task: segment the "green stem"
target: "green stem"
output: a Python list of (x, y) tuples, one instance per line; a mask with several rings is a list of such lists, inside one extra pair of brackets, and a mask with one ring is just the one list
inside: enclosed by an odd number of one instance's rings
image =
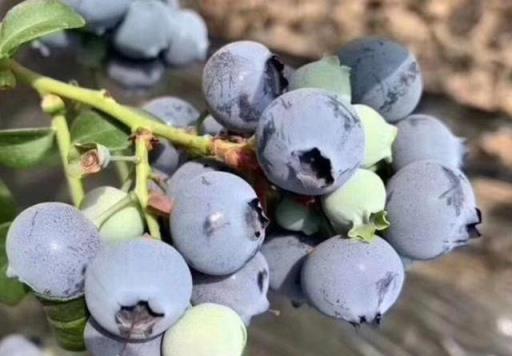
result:
[(137, 160), (136, 156), (120, 156), (112, 155), (114, 156), (110, 156), (110, 161), (112, 162), (116, 161), (117, 162), (129, 162), (136, 163), (137, 161)]
[(213, 140), (205, 136), (199, 136), (188, 133), (184, 130), (175, 128), (150, 119), (142, 113), (137, 111), (130, 107), (119, 104), (104, 90), (90, 90), (49, 78), (28, 69), (14, 61), (9, 61), (8, 66), (19, 80), (31, 86), (41, 94), (53, 94), (82, 103), (108, 114), (132, 129), (139, 128), (145, 128), (150, 130), (156, 135), (169, 139), (172, 143), (186, 148), (194, 153), (201, 155), (213, 155)]
[(69, 130), (65, 116), (60, 114), (52, 117), (52, 128), (55, 130), (57, 142), (69, 189), (73, 204), (78, 207), (84, 196), (84, 188), (80, 178), (73, 177), (70, 173), (68, 161), (68, 156), (71, 146), (71, 140)]
[(142, 129), (137, 132), (135, 136), (135, 154), (137, 161), (135, 171), (135, 187), (134, 191), (139, 201), (142, 210), (151, 236), (157, 239), (161, 239), (160, 229), (156, 218), (149, 212), (147, 208), (149, 200), (148, 182), (152, 175), (152, 172), (148, 157), (148, 146), (150, 145), (151, 135), (150, 133), (146, 132)]
[(96, 217), (92, 219), (95, 225), (99, 228), (111, 217), (116, 213), (128, 206), (138, 198), (133, 194), (131, 193), (116, 203)]

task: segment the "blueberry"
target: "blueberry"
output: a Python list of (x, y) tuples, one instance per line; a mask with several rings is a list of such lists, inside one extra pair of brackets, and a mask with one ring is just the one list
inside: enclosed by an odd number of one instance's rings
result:
[(317, 243), (315, 238), (305, 236), (299, 233), (285, 233), (276, 233), (269, 235), (262, 247), (261, 252), (265, 257), (269, 265), (270, 277), (270, 288), (275, 291), (289, 298), (295, 303), (302, 303), (306, 301), (301, 286), (301, 269), (306, 257), (313, 249)]
[(251, 186), (241, 178), (233, 174), (222, 172), (207, 172), (182, 183), (174, 195), (173, 208), (170, 218), (170, 224), (174, 245), (183, 255), (191, 267), (203, 273), (214, 275), (224, 275), (232, 273), (241, 268), (256, 252), (263, 241), (268, 220), (263, 213), (256, 194)]
[(320, 215), (315, 210), (288, 197), (284, 197), (277, 206), (275, 213), (276, 222), (281, 228), (292, 231), (302, 232), (307, 235), (313, 234), (319, 231), (321, 226), (322, 221)]
[(198, 128), (198, 133), (201, 135), (208, 135), (215, 136), (223, 134), (227, 132), (227, 130), (211, 115), (207, 115), (199, 125)]
[(188, 161), (178, 168), (168, 181), (167, 188), (167, 193), (170, 198), (173, 198), (180, 189), (181, 185), (185, 184), (186, 185), (189, 180), (203, 173), (216, 171), (224, 169), (220, 163), (216, 161), (205, 159), (199, 159), (192, 161)]
[(85, 196), (80, 205), (80, 210), (92, 221), (98, 226), (102, 240), (105, 242), (114, 242), (131, 239), (141, 236), (144, 231), (144, 221), (137, 202), (134, 201), (115, 213), (105, 220), (105, 213), (117, 203), (128, 197), (128, 193), (114, 187), (106, 186), (102, 186), (89, 191)]
[(342, 64), (351, 68), (352, 99), (354, 103), (365, 104), (375, 109), (389, 122), (394, 122), (409, 115), (418, 104), (423, 90), (423, 82), (419, 65), (414, 55), (406, 48), (395, 42), (389, 40), (369, 37), (356, 40), (343, 47), (338, 54)]
[(47, 57), (51, 55), (53, 51), (59, 52), (63, 52), (75, 50), (79, 49), (81, 45), (81, 40), (79, 36), (74, 32), (68, 31), (59, 31), (42, 37), (32, 43), (32, 47), (36, 48), (40, 52), (42, 56)]
[(159, 60), (147, 61), (136, 61), (114, 57), (109, 59), (106, 68), (107, 76), (127, 89), (146, 89), (153, 86), (159, 82), (165, 73), (165, 67)]
[(185, 9), (186, 10), (168, 11), (169, 21), (170, 25), (168, 30), (170, 41), (169, 47), (165, 53), (165, 59), (168, 64), (176, 66), (181, 66), (189, 64), (196, 61), (204, 61), (209, 45), (207, 26), (201, 16), (193, 10)]
[(476, 206), (473, 190), (468, 180), (462, 172), (456, 169), (445, 166), (435, 161), (425, 161), (410, 163), (395, 174), (387, 184), (387, 203), (386, 208), (391, 224), (386, 233), (386, 237), (400, 255), (414, 259), (421, 260), (431, 259), (451, 251), (453, 248), (467, 244), (470, 238), (478, 236), (476, 225), (481, 222), (480, 213)]
[(134, 356), (160, 356), (161, 354), (162, 335), (146, 341), (142, 341), (135, 342), (127, 340), (111, 334), (102, 328), (93, 320), (89, 318), (84, 331), (84, 337), (86, 348), (91, 356), (107, 356), (111, 355)]
[(205, 303), (194, 307), (188, 310), (183, 317), (171, 328), (165, 334), (162, 347), (163, 352), (163, 356), (241, 356), (243, 352), (247, 339), (247, 334), (246, 329), (242, 321), (236, 313), (226, 306), (209, 303)]
[(84, 276), (85, 270), (100, 248), (100, 235), (94, 224), (75, 208), (63, 203), (49, 202), (37, 204), (25, 210), (16, 217), (9, 229), (6, 242), (6, 251), (9, 264), (7, 272), (8, 277), (16, 277), (44, 298), (59, 300), (71, 300), (84, 294)]
[(338, 56), (327, 56), (317, 61), (309, 63), (295, 70), (291, 75), (289, 81), (289, 90), (293, 90), (301, 88), (317, 88), (329, 90), (339, 95), (348, 102), (351, 102), (350, 71), (350, 67), (341, 66)]
[(375, 110), (368, 106), (360, 104), (355, 104), (353, 107), (361, 121), (365, 134), (366, 141), (365, 152), (365, 157), (362, 164), (363, 168), (369, 168), (374, 166), (381, 161), (392, 162), (392, 145), (397, 135), (397, 129), (394, 125), (388, 124), (382, 116)]
[(386, 191), (385, 186), (380, 177), (371, 171), (363, 169), (357, 169), (355, 174), (350, 178), (348, 182), (333, 192), (323, 197), (322, 198), (322, 206), (325, 213), (338, 233), (345, 233), (350, 237), (358, 238), (368, 241), (372, 240), (376, 231), (386, 229), (389, 225), (384, 209), (386, 202)]
[(159, 139), (158, 143), (152, 149), (149, 154), (149, 158), (152, 168), (160, 171), (167, 175), (172, 175), (176, 171), (179, 166), (186, 158), (186, 152), (180, 149), (175, 148), (168, 140), (164, 139)]
[(155, 59), (162, 51), (168, 47), (169, 39), (167, 28), (168, 27), (167, 6), (159, 0), (135, 0), (130, 5), (127, 13), (123, 21), (116, 30), (113, 37), (113, 45), (118, 51), (129, 58), (138, 59)]
[(66, 4), (70, 6), (82, 16), (83, 16), (86, 21), (88, 29), (98, 34), (102, 34), (107, 30), (112, 28), (120, 22), (127, 12), (129, 7), (133, 0), (110, 0), (106, 1), (102, 0), (63, 0)]
[(151, 100), (142, 106), (142, 109), (155, 116), (163, 122), (171, 126), (184, 129), (189, 127), (194, 126), (200, 114), (196, 108), (188, 102), (177, 97), (171, 96), (163, 96)]
[(135, 340), (146, 340), (161, 334), (179, 319), (189, 305), (192, 289), (192, 279), (190, 271), (181, 255), (172, 247), (163, 242), (147, 238), (139, 238), (114, 244), (105, 245), (100, 251), (87, 270), (85, 282), (85, 296), (88, 309), (99, 325), (113, 335)]
[(268, 179), (281, 188), (296, 193), (306, 195), (320, 195), (328, 193), (344, 183), (351, 177), (364, 158), (365, 140), (363, 129), (359, 118), (348, 103), (333, 93), (319, 89), (304, 88), (289, 92), (276, 99), (263, 113), (256, 134), (258, 159)]
[(362, 242), (356, 239), (347, 239), (340, 236), (335, 236), (319, 244), (307, 257), (302, 269), (302, 285), (307, 298), (312, 305), (325, 315), (344, 320), (355, 325), (366, 323), (379, 323), (382, 316), (396, 301), (400, 293), (404, 280), (404, 270), (402, 262), (399, 256), (385, 240), (377, 238), (370, 243)]
[(408, 117), (397, 124), (398, 130), (398, 136), (393, 145), (393, 169), (398, 170), (412, 162), (422, 160), (434, 160), (453, 168), (459, 168), (462, 164), (462, 160), (465, 150), (463, 140), (453, 135), (449, 129), (439, 120), (429, 115), (417, 114)]
[(203, 93), (215, 119), (225, 127), (236, 132), (251, 133), (255, 130), (263, 110), (283, 91), (285, 84), (281, 75), (283, 66), (271, 52), (264, 45), (251, 41), (237, 41), (222, 47), (210, 57), (204, 68), (203, 75)]
[(0, 356), (43, 356), (46, 354), (35, 345), (22, 335), (13, 334), (4, 337), (0, 342)]
[(269, 267), (265, 257), (260, 253), (258, 253), (240, 269), (231, 275), (225, 276), (211, 276), (198, 273), (194, 275), (193, 279), (194, 283), (192, 297), (192, 304), (197, 305), (203, 303), (214, 303), (228, 306), (238, 313), (246, 325), (249, 325), (252, 317), (268, 310), (269, 306), (269, 302), (267, 298), (267, 294), (269, 286)]

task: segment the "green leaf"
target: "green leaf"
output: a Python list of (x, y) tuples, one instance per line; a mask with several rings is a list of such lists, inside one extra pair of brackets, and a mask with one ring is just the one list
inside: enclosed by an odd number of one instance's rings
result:
[(0, 69), (0, 90), (11, 89), (13, 89), (16, 85), (16, 79), (14, 75), (11, 70), (5, 69)]
[(0, 130), (0, 165), (6, 166), (12, 168), (21, 168), (19, 169), (29, 168), (44, 163), (54, 156), (57, 149), (54, 132), (51, 128), (31, 128), (27, 129), (16, 129)]
[(81, 27), (85, 25), (85, 20), (71, 8), (57, 0), (26, 0), (9, 10), (3, 20), (3, 24), (0, 30), (0, 58), (6, 58), (12, 56), (15, 51), (23, 44), (56, 31)]
[(28, 288), (21, 283), (15, 279), (8, 278), (6, 275), (7, 267), (8, 264), (5, 249), (5, 241), (10, 222), (0, 224), (0, 303), (10, 305), (15, 305), (20, 302), (23, 298), (28, 292)]
[(73, 122), (70, 131), (72, 143), (81, 145), (93, 143), (103, 145), (108, 149), (114, 151), (120, 150), (128, 148), (130, 144), (129, 137), (129, 131), (126, 127), (112, 119), (97, 112), (92, 110), (86, 110), (81, 112)]
[(0, 225), (13, 220), (16, 216), (16, 205), (11, 193), (5, 184), (0, 178)]
[(39, 298), (45, 311), (49, 324), (52, 328), (56, 339), (59, 345), (63, 348), (69, 351), (83, 351), (85, 347), (83, 338), (83, 334), (88, 317), (88, 314), (84, 298), (80, 298), (64, 302), (59, 301), (55, 301)]

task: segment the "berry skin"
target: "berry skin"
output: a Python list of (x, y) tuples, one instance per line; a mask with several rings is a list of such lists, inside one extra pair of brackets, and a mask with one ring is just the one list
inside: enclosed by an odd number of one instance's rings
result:
[(317, 243), (316, 239), (297, 233), (275, 233), (267, 237), (262, 247), (261, 252), (265, 257), (269, 265), (270, 277), (270, 288), (275, 291), (289, 298), (295, 303), (302, 303), (306, 301), (301, 286), (301, 270), (304, 262), (307, 256), (314, 248)]
[(21, 335), (16, 334), (12, 334), (4, 337), (0, 341), (0, 356), (43, 356), (47, 354), (42, 351), (37, 346)]
[(365, 134), (366, 141), (365, 152), (365, 157), (362, 164), (362, 168), (369, 168), (374, 166), (382, 160), (388, 162), (392, 162), (392, 145), (396, 138), (398, 130), (394, 125), (388, 124), (382, 116), (375, 110), (368, 106), (360, 104), (355, 104), (353, 107), (361, 121)]
[(329, 90), (339, 95), (348, 102), (351, 102), (350, 71), (350, 67), (341, 66), (338, 56), (327, 56), (317, 61), (309, 63), (297, 69), (290, 76), (288, 90), (293, 90), (301, 88), (316, 88)]
[(307, 235), (311, 235), (319, 231), (321, 227), (322, 220), (318, 213), (309, 207), (303, 204), (301, 204), (288, 197), (284, 197), (277, 206), (275, 213), (276, 223), (282, 228), (291, 231), (302, 232)]
[(220, 277), (207, 275), (198, 273), (193, 276), (194, 283), (192, 297), (192, 304), (196, 305), (204, 303), (214, 303), (228, 306), (238, 313), (246, 325), (249, 325), (252, 317), (267, 311), (269, 307), (269, 302), (267, 298), (267, 294), (269, 286), (269, 267), (265, 258), (261, 253), (257, 253), (254, 257), (245, 264), (241, 269), (230, 275)]
[(226, 306), (209, 303), (205, 303), (193, 307), (187, 310), (184, 316), (171, 328), (165, 333), (162, 346), (163, 356), (241, 356), (245, 347), (247, 339), (247, 334), (245, 326), (239, 316), (232, 310)]
[(186, 9), (184, 10), (178, 10), (168, 11), (169, 21), (170, 25), (169, 32), (170, 42), (169, 47), (165, 53), (165, 60), (169, 65), (178, 66), (183, 66), (196, 61), (203, 61), (205, 60), (209, 44), (207, 27), (202, 17), (197, 12)]
[(63, 203), (49, 202), (35, 205), (25, 210), (16, 217), (9, 229), (6, 242), (6, 251), (9, 264), (7, 271), (8, 277), (15, 277), (32, 288), (36, 293), (47, 299), (62, 300), (70, 300), (81, 296), (84, 292), (84, 274), (87, 267), (100, 248), (100, 235), (95, 225), (78, 210), (72, 206)]
[(142, 109), (148, 112), (156, 117), (166, 124), (178, 128), (183, 128), (183, 129), (194, 126), (200, 114), (196, 108), (186, 101), (177, 97), (171, 96), (163, 96), (151, 100), (142, 106)]
[(460, 168), (465, 150), (463, 140), (453, 135), (449, 129), (439, 120), (429, 115), (415, 114), (408, 117), (397, 124), (398, 130), (398, 136), (393, 145), (393, 169), (398, 170), (412, 162), (423, 160), (434, 160), (453, 168)]
[(192, 161), (188, 161), (178, 168), (168, 181), (167, 193), (170, 198), (173, 198), (180, 189), (181, 185), (184, 184), (186, 185), (188, 181), (197, 176), (203, 173), (215, 171), (225, 169), (222, 164), (217, 161), (205, 159), (200, 159)]
[(384, 209), (386, 202), (386, 191), (385, 186), (380, 177), (371, 171), (363, 169), (357, 169), (355, 174), (350, 178), (348, 182), (333, 192), (323, 197), (322, 198), (322, 206), (325, 213), (338, 233), (346, 233), (349, 237), (358, 238), (370, 242), (374, 237), (377, 230), (385, 230), (389, 225)]
[(347, 321), (355, 325), (366, 323), (379, 323), (382, 316), (396, 301), (400, 293), (404, 280), (404, 270), (402, 262), (399, 256), (385, 240), (377, 238), (370, 243), (362, 242), (355, 239), (347, 239), (340, 236), (335, 236), (321, 243), (308, 255), (302, 269), (302, 287), (310, 303), (321, 312), (328, 316)]
[(86, 21), (88, 29), (97, 34), (102, 34), (107, 30), (112, 28), (118, 24), (126, 13), (133, 0), (110, 0), (106, 1), (102, 0), (63, 0), (65, 4), (71, 7), (81, 15)]
[(103, 329), (114, 335), (133, 340), (145, 340), (153, 338), (162, 333), (176, 322), (182, 315), (189, 305), (192, 289), (192, 279), (190, 271), (181, 255), (172, 247), (163, 242), (143, 237), (137, 239), (104, 246), (100, 251), (87, 270), (85, 282), (85, 296), (88, 309), (93, 317)]
[(122, 54), (133, 59), (155, 59), (162, 51), (168, 47), (169, 41), (168, 30), (167, 32), (168, 22), (167, 14), (168, 8), (161, 0), (135, 0), (130, 5), (123, 21), (116, 30), (113, 37), (113, 46)]
[(164, 65), (159, 60), (139, 62), (115, 57), (108, 60), (106, 68), (106, 72), (109, 78), (110, 78), (127, 89), (146, 89), (153, 86), (158, 83), (163, 76), (165, 71)]
[(207, 172), (180, 184), (180, 189), (174, 192), (173, 199), (173, 209), (170, 216), (171, 233), (174, 245), (185, 258), (191, 267), (200, 272), (212, 275), (225, 275), (233, 273), (242, 267), (256, 252), (263, 241), (268, 220), (264, 215), (255, 192), (251, 186), (241, 178), (233, 174), (222, 172)]
[(243, 133), (253, 133), (257, 126), (261, 115), (264, 110), (274, 99), (280, 95), (285, 86), (281, 73), (283, 66), (277, 59), (266, 47), (259, 43), (251, 41), (237, 41), (224, 46), (212, 55), (205, 65), (203, 73), (203, 93), (215, 119), (222, 125), (230, 130)]
[(212, 115), (208, 115), (199, 125), (198, 128), (198, 133), (201, 135), (207, 135), (216, 136), (227, 132), (227, 131)]
[(86, 348), (91, 356), (104, 356), (111, 355), (134, 356), (161, 356), (161, 346), (163, 334), (155, 338), (142, 342), (131, 342), (114, 335), (112, 335), (100, 327), (95, 321), (90, 318), (87, 323), (84, 332), (84, 337)]
[(140, 211), (138, 205), (135, 201), (115, 213), (104, 222), (102, 215), (117, 203), (123, 199), (128, 197), (128, 193), (116, 188), (108, 186), (104, 186), (93, 189), (86, 194), (80, 205), (80, 209), (87, 218), (94, 222), (98, 227), (103, 242), (115, 242), (132, 239), (141, 236), (144, 231), (144, 221)]
[(480, 213), (476, 206), (473, 190), (468, 180), (462, 172), (456, 169), (444, 166), (437, 162), (424, 160), (411, 163), (400, 170), (392, 177), (387, 186), (387, 203), (386, 208), (391, 224), (386, 233), (387, 239), (400, 255), (418, 260), (424, 260), (431, 259), (449, 252), (456, 247), (467, 244), (471, 238), (479, 235), (475, 226), (481, 222)]
[(342, 64), (351, 68), (352, 99), (354, 103), (368, 105), (377, 111), (389, 122), (395, 122), (411, 113), (419, 102), (423, 89), (423, 82), (419, 65), (415, 57), (408, 49), (393, 41), (370, 37), (356, 40), (351, 42), (341, 49), (338, 55)]
[(349, 104), (334, 94), (321, 89), (303, 88), (286, 93), (274, 101), (262, 114), (256, 135), (258, 160), (268, 179), (281, 188), (296, 193), (306, 195), (323, 195), (339, 187), (351, 177), (364, 158), (365, 138), (361, 122)]

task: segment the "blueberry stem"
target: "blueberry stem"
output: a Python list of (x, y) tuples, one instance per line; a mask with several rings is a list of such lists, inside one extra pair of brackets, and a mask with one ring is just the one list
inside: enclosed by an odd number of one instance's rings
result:
[(128, 206), (132, 203), (137, 200), (136, 195), (132, 192), (127, 195), (127, 196), (120, 200), (108, 209), (100, 214), (97, 218), (93, 219), (94, 224), (99, 227), (100, 227), (112, 216), (119, 211)]
[(65, 106), (61, 99), (55, 96), (51, 95), (42, 97), (41, 106), (44, 111), (52, 116), (51, 126), (55, 132), (55, 135), (69, 190), (73, 204), (78, 207), (85, 194), (82, 180), (70, 173), (70, 168), (68, 160), (68, 156), (71, 148), (71, 139), (69, 129), (65, 115)]
[(145, 218), (150, 235), (154, 238), (161, 239), (161, 235), (159, 225), (156, 217), (147, 210), (149, 200), (148, 183), (152, 175), (152, 170), (149, 161), (148, 155), (151, 148), (151, 142), (153, 138), (152, 132), (142, 128), (136, 130), (135, 137), (135, 154), (137, 161), (135, 171), (135, 187), (134, 192), (137, 197)]

